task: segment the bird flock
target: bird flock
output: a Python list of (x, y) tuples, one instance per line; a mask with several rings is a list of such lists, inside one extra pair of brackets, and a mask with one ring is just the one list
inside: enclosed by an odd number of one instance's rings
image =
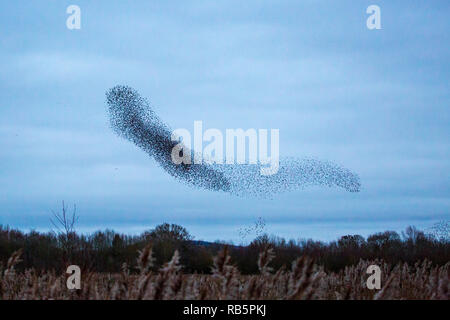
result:
[[(160, 167), (179, 181), (196, 188), (224, 192), (239, 196), (254, 196), (266, 198), (271, 198), (275, 194), (316, 185), (321, 186), (334, 186), (342, 188), (350, 192), (358, 192), (361, 186), (359, 176), (347, 169), (328, 161), (321, 161), (311, 158), (302, 159), (289, 157), (280, 158), (278, 171), (272, 175), (260, 175), (261, 164), (219, 164), (213, 163), (189, 164), (183, 163), (177, 164), (172, 161), (172, 151), (179, 142), (172, 140), (172, 131), (155, 113), (146, 99), (140, 96), (138, 92), (131, 87), (119, 85), (107, 90), (106, 95), (110, 124), (115, 133), (138, 146), (156, 161)], [(194, 152), (184, 148), (181, 152)]]

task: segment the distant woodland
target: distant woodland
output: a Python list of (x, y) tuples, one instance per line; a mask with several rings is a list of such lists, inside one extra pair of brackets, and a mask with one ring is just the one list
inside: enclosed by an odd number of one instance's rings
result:
[(0, 263), (5, 264), (9, 257), (18, 250), (22, 250), (22, 261), (17, 267), (18, 271), (32, 268), (38, 271), (47, 271), (52, 270), (58, 273), (64, 272), (68, 265), (75, 264), (86, 270), (94, 272), (119, 272), (125, 263), (132, 272), (135, 267), (138, 251), (150, 244), (156, 262), (153, 267), (156, 270), (171, 259), (175, 251), (179, 251), (183, 273), (210, 274), (214, 256), (227, 244), (232, 263), (244, 274), (253, 274), (258, 272), (257, 260), (260, 253), (270, 246), (276, 254), (271, 264), (274, 268), (289, 267), (296, 258), (303, 255), (308, 257), (328, 271), (338, 272), (348, 266), (357, 264), (361, 260), (374, 260), (378, 259), (390, 264), (406, 263), (414, 265), (417, 261), (427, 260), (437, 266), (444, 265), (450, 261), (449, 223), (445, 222), (437, 223), (432, 232), (426, 233), (411, 226), (400, 234), (394, 231), (386, 231), (372, 234), (366, 238), (359, 235), (344, 235), (336, 241), (328, 242), (309, 240), (286, 240), (282, 238), (265, 234), (258, 235), (249, 245), (242, 246), (217, 242), (196, 241), (192, 235), (182, 226), (164, 223), (139, 235), (128, 235), (115, 232), (111, 230), (99, 231), (88, 235), (77, 233), (75, 229), (77, 218), (73, 212), (70, 216), (64, 206), (63, 211), (54, 215), (53, 223), (55, 227), (53, 232), (42, 233), (34, 231), (24, 232), (5, 226), (0, 226)]

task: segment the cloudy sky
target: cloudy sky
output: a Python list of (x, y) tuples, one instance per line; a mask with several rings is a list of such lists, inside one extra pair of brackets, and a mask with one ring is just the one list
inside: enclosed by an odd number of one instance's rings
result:
[[(80, 218), (78, 229), (84, 232), (108, 228), (130, 233), (140, 232), (164, 221), (184, 225), (197, 239), (247, 241), (239, 236), (239, 228), (252, 226), (259, 216), (265, 219), (265, 232), (289, 238), (309, 238), (331, 240), (348, 233), (367, 235), (375, 231), (402, 230), (409, 225), (427, 228), (437, 221), (450, 219), (450, 89), (450, 3), (445, 1), (129, 1), (12, 1), (0, 5), (0, 224), (23, 229), (49, 230), (51, 210), (59, 210), (62, 200), (71, 205), (76, 204)], [(278, 128), (280, 132), (280, 152), (282, 156), (312, 157), (334, 161), (358, 173), (361, 178), (361, 193), (348, 193), (340, 189), (315, 187), (279, 195), (269, 200), (238, 198), (227, 194), (193, 189), (177, 182), (136, 146), (114, 135), (109, 127), (105, 103), (105, 91), (118, 83), (130, 85), (149, 98), (155, 110), (171, 127), (193, 129), (193, 120), (202, 120), (204, 128)], [(381, 7), (381, 30), (368, 30), (366, 8), (373, 3)], [(81, 30), (68, 30), (66, 9), (71, 3), (81, 7)]]

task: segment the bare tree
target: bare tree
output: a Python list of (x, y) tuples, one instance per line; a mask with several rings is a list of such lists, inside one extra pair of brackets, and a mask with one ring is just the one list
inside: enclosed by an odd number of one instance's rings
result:
[(72, 214), (68, 213), (68, 207), (66, 206), (64, 201), (62, 201), (62, 208), (60, 212), (56, 212), (52, 210), (53, 218), (54, 219), (50, 219), (52, 225), (56, 228), (57, 232), (53, 231), (58, 234), (58, 239), (60, 240), (61, 246), (65, 255), (65, 259), (71, 260), (73, 256), (73, 252), (75, 247), (76, 238), (76, 234), (75, 225), (79, 218), (76, 213), (76, 206), (74, 203)]
[(51, 219), (50, 218), (52, 225), (57, 229), (59, 233), (64, 233), (62, 234), (68, 235), (74, 232), (75, 232), (75, 225), (79, 218), (76, 214), (76, 207), (75, 203), (72, 214), (70, 217), (67, 213), (67, 208), (63, 199), (62, 204), (62, 211), (60, 212), (56, 212), (52, 210), (52, 213), (55, 220)]

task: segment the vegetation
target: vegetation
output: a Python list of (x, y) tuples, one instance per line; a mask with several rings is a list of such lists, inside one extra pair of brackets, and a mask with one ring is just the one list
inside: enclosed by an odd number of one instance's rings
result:
[[(379, 232), (365, 238), (359, 235), (347, 235), (328, 243), (310, 240), (290, 240), (262, 234), (246, 246), (237, 246), (230, 244), (195, 241), (186, 229), (178, 225), (165, 223), (139, 235), (132, 236), (117, 233), (111, 230), (99, 231), (89, 235), (76, 233), (74, 226), (77, 220), (75, 208), (70, 215), (64, 204), (61, 213), (55, 213), (53, 222), (57, 231), (44, 233), (33, 231), (26, 233), (0, 225), (0, 299), (384, 299), (449, 299), (450, 243), (448, 222), (442, 222), (435, 225), (430, 235), (413, 227), (408, 227), (401, 235), (393, 231)], [(383, 286), (382, 290), (369, 290), (365, 285), (367, 267), (373, 263), (381, 267)], [(69, 265), (79, 265), (83, 278), (81, 290), (69, 290), (66, 286), (66, 270)]]
[[(73, 226), (74, 217), (64, 213), (61, 225), (65, 226), (58, 232), (41, 233), (34, 231), (26, 233), (0, 225), (0, 261), (7, 261), (12, 254), (19, 249), (23, 250), (22, 262), (16, 269), (22, 271), (32, 268), (39, 272), (51, 270), (61, 274), (69, 264), (78, 264), (84, 271), (118, 273), (123, 263), (129, 265), (133, 273), (136, 269), (136, 257), (138, 251), (151, 243), (156, 261), (153, 270), (157, 270), (170, 260), (176, 249), (180, 254), (183, 273), (210, 274), (214, 256), (224, 247), (223, 243), (212, 243), (194, 240), (186, 229), (178, 225), (162, 224), (151, 230), (135, 236), (120, 234), (110, 230), (96, 232), (88, 235), (75, 233)], [(242, 274), (254, 274), (258, 272), (257, 260), (259, 253), (267, 247), (272, 247), (276, 255), (271, 264), (276, 269), (289, 266), (300, 256), (308, 256), (327, 271), (339, 272), (349, 266), (355, 265), (361, 260), (370, 260), (381, 259), (392, 266), (405, 262), (412, 265), (419, 261), (427, 260), (435, 266), (444, 266), (450, 259), (450, 243), (448, 235), (441, 232), (446, 228), (440, 228), (436, 236), (422, 232), (413, 227), (409, 227), (401, 235), (393, 231), (380, 232), (365, 238), (359, 235), (347, 235), (328, 243), (310, 240), (287, 240), (265, 234), (259, 236), (246, 246), (237, 246), (229, 245), (229, 255)], [(68, 219), (69, 227), (64, 221), (64, 217)]]
[[(89, 272), (83, 273), (82, 284), (79, 290), (67, 290), (65, 276), (49, 272), (38, 273), (33, 269), (20, 273), (16, 273), (15, 267), (20, 261), (20, 251), (13, 254), (7, 262), (5, 270), (0, 270), (0, 299), (169, 299), (237, 299), (241, 300), (266, 299), (435, 299), (450, 300), (450, 288), (449, 279), (450, 263), (439, 267), (425, 261), (411, 266), (405, 263), (400, 263), (394, 267), (380, 260), (372, 261), (361, 261), (357, 264), (346, 268), (338, 273), (326, 272), (309, 258), (305, 256), (296, 259), (289, 269), (281, 268), (274, 272), (270, 265), (274, 257), (274, 250), (267, 247), (261, 252), (257, 261), (258, 274), (243, 276), (232, 262), (227, 246), (215, 257), (211, 275), (182, 274), (179, 253), (175, 251), (173, 257), (156, 272), (152, 271), (154, 261), (152, 249), (150, 245), (139, 252), (136, 265), (138, 272), (133, 275), (125, 263), (120, 273), (99, 273)], [(381, 269), (383, 287), (379, 290), (371, 290), (366, 287), (367, 267), (376, 263)]]
[[(20, 271), (31, 268), (40, 271), (52, 270), (61, 273), (67, 265), (74, 264), (79, 265), (82, 269), (97, 272), (120, 272), (122, 264), (126, 263), (134, 270), (137, 252), (151, 242), (157, 263), (154, 267), (154, 271), (170, 260), (177, 249), (181, 256), (181, 264), (185, 273), (210, 273), (213, 258), (225, 244), (195, 241), (185, 228), (177, 225), (162, 224), (151, 230), (135, 236), (120, 234), (110, 230), (96, 232), (89, 235), (77, 234), (73, 231), (41, 233), (33, 231), (27, 233), (0, 226), (0, 261), (6, 261), (16, 250), (23, 249), (22, 264), (18, 267)], [(337, 272), (362, 260), (381, 259), (387, 263), (395, 265), (404, 262), (412, 265), (426, 259), (434, 265), (444, 266), (450, 259), (450, 244), (448, 237), (427, 235), (413, 227), (408, 227), (406, 231), (400, 235), (392, 230), (371, 235), (366, 239), (358, 235), (348, 235), (329, 243), (310, 240), (287, 240), (265, 234), (259, 236), (247, 246), (230, 246), (230, 256), (243, 274), (253, 274), (258, 272), (257, 260), (259, 253), (269, 245), (276, 253), (276, 258), (271, 262), (275, 269), (290, 265), (297, 257), (305, 255), (311, 257), (319, 265), (323, 266), (324, 270)]]

